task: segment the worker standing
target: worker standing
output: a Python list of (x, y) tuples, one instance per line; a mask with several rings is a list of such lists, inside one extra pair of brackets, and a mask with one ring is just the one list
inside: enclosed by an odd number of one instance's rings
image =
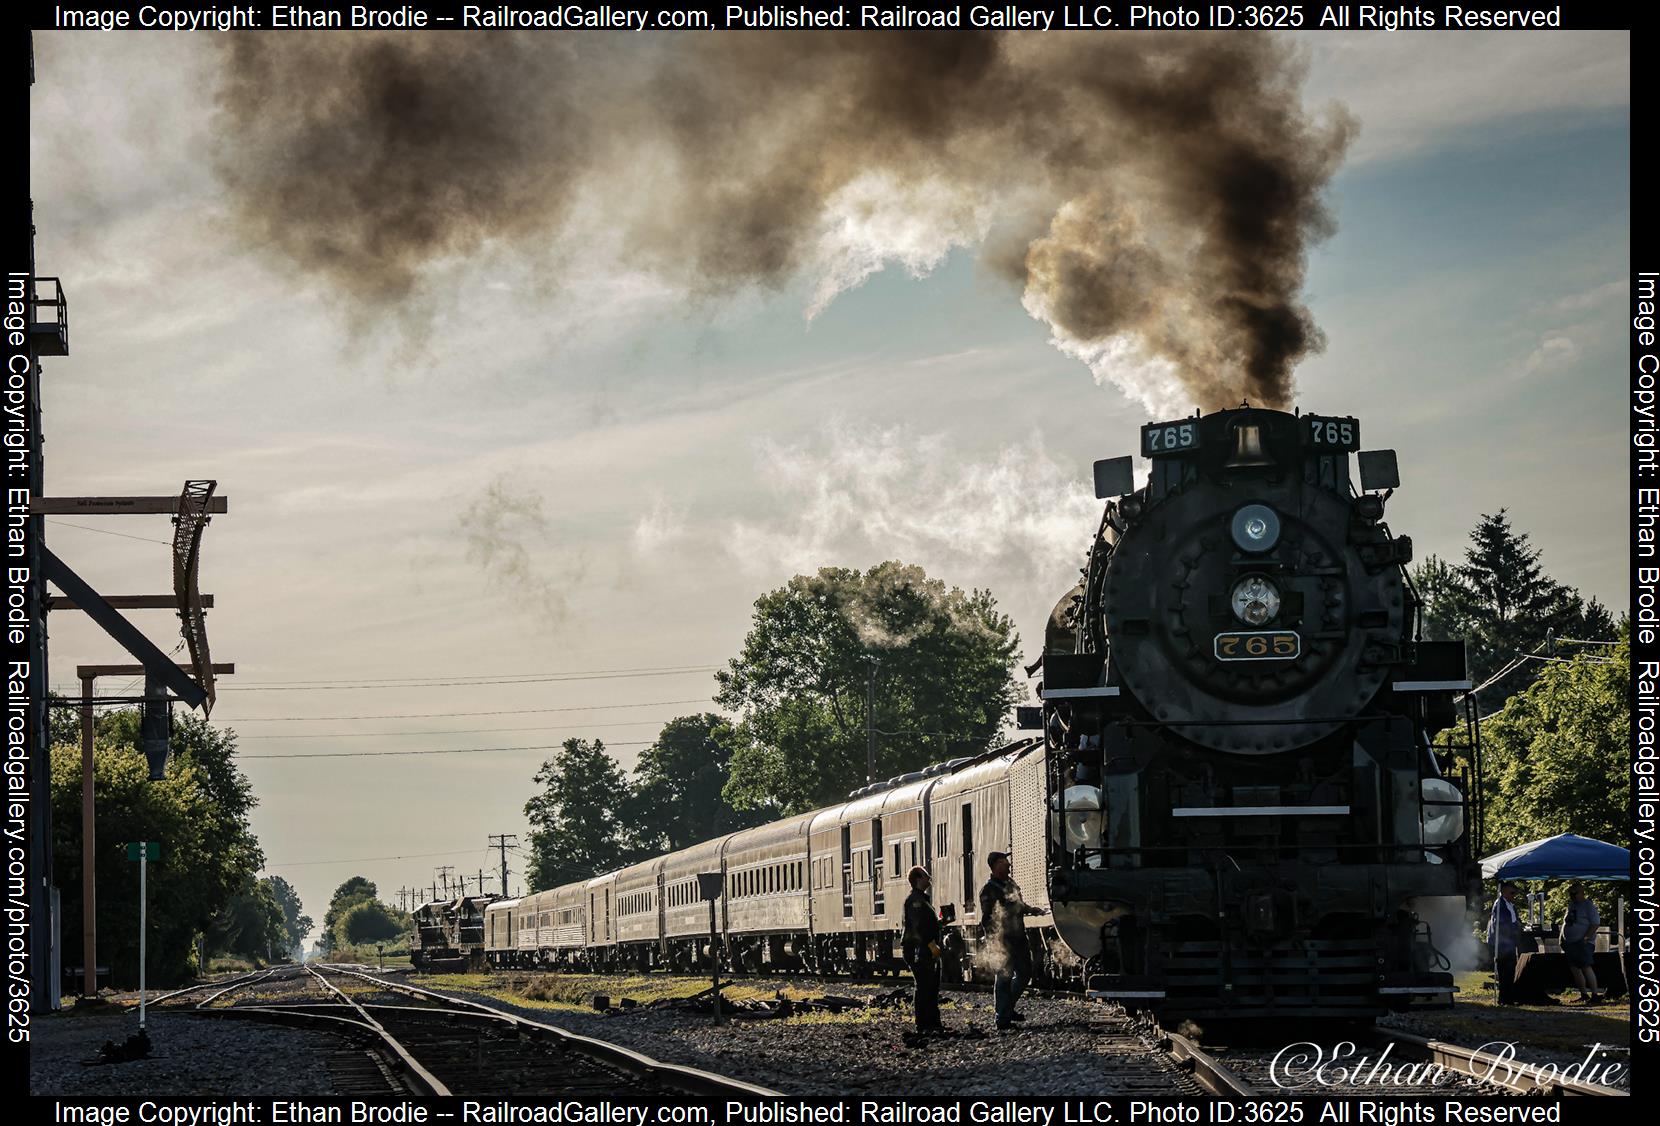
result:
[(904, 905), (904, 927), (902, 947), (906, 963), (912, 969), (915, 985), (914, 1003), (916, 1027), (922, 1033), (944, 1032), (939, 1005), (941, 946), (941, 926), (930, 896), (931, 878), (926, 868), (919, 865), (909, 871), (911, 891)]

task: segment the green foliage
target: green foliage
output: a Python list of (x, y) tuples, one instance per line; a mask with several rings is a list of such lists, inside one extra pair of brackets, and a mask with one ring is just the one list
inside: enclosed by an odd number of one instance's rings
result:
[(250, 885), (249, 889), (232, 897), (228, 904), (216, 915), (205, 936), (210, 953), (225, 953), (243, 956), (256, 964), (286, 952), (286, 935), (281, 907), (267, 881), (260, 881)]
[(413, 930), (412, 917), (406, 913), (372, 899), (355, 903), (343, 913), (337, 926), (337, 932), (342, 945), (359, 945), (390, 942), (408, 936)]
[(626, 861), (633, 842), (627, 827), (628, 782), (621, 768), (606, 752), (602, 741), (570, 738), (552, 760), (545, 761), (533, 779), (542, 790), (527, 802), (524, 810), (531, 826), (527, 879), (533, 892), (600, 873)]
[[(251, 787), (234, 763), (234, 735), (191, 715), (175, 716), (166, 779), (149, 783), (147, 764), (137, 747), (138, 713), (127, 710), (99, 717), (94, 733), (98, 962), (110, 965), (116, 985), (137, 984), (138, 866), (126, 860), (125, 843), (140, 840), (160, 841), (163, 857), (149, 866), (148, 978), (157, 985), (179, 981), (195, 969), (194, 936), (211, 931), (237, 897), (251, 894), (263, 857), (247, 819), (255, 803)], [(51, 788), (55, 874), (61, 888), (66, 964), (79, 964), (82, 902), (81, 760), (79, 724), (57, 715), (52, 725)]]
[(1527, 687), (1541, 672), (1542, 662), (1528, 660), (1493, 679), (1520, 655), (1541, 650), (1549, 635), (1590, 640), (1609, 640), (1614, 636), (1614, 622), (1606, 609), (1594, 598), (1587, 602), (1575, 591), (1546, 574), (1538, 553), (1525, 533), (1515, 532), (1504, 509), (1493, 515), (1484, 515), (1473, 532), (1462, 563), (1450, 564), (1432, 555), (1413, 571), (1414, 582), (1425, 601), (1424, 634), (1430, 640), (1466, 640), (1471, 677), (1478, 686), (1492, 680), (1477, 696), (1484, 714), (1500, 708), (1511, 695)]
[[(1487, 798), (1485, 854), (1566, 832), (1619, 844), (1629, 836), (1631, 710), (1629, 704), (1631, 665), (1629, 622), (1620, 623), (1618, 646), (1589, 648), (1570, 663), (1550, 663), (1530, 687), (1512, 696), (1503, 709), (1482, 722), (1485, 792)], [(1568, 907), (1567, 880), (1527, 885), (1523, 890), (1547, 892), (1547, 925), (1554, 929)], [(1597, 903), (1604, 925), (1612, 925), (1622, 884), (1586, 883), (1588, 896)]]
[(729, 777), (734, 734), (728, 722), (717, 714), (708, 713), (674, 718), (663, 727), (654, 744), (642, 753), (634, 774), (634, 790), (625, 821), (635, 829), (635, 852), (649, 854), (678, 850), (728, 832), (764, 823), (771, 811), (765, 808), (737, 811), (722, 796)]
[(350, 909), (359, 904), (376, 900), (379, 891), (373, 881), (361, 876), (352, 876), (338, 886), (333, 893), (325, 915), (323, 941), (331, 950), (340, 933), (339, 924), (342, 918)]
[(1531, 686), (1511, 697), (1503, 709), (1482, 722), (1482, 740), (1487, 799), (1486, 852), (1493, 853), (1533, 840), (1566, 832), (1617, 843), (1627, 836), (1631, 787), (1629, 755), (1632, 716), (1629, 701), (1631, 662), (1629, 627), (1621, 627), (1618, 646), (1597, 648), (1566, 663), (1549, 663)]
[(297, 891), (281, 876), (269, 876), (262, 879), (261, 883), (269, 888), (273, 898), (281, 910), (284, 936), (282, 941), (285, 947), (297, 955), (303, 950), (304, 940), (314, 926), (314, 922), (310, 916), (302, 913), (302, 903)]
[(1009, 618), (998, 612), (990, 592), (953, 589), (912, 565), (886, 561), (866, 571), (827, 567), (811, 576), (800, 576), (757, 600), (752, 628), (738, 657), (720, 674), (717, 702), (741, 715), (725, 796), (734, 808), (777, 806), (794, 813), (840, 799), (866, 776), (866, 697), (872, 658), (880, 661), (875, 678), (876, 778), (885, 778), (938, 760), (985, 750), (1019, 694), (1011, 674), (1019, 642)]

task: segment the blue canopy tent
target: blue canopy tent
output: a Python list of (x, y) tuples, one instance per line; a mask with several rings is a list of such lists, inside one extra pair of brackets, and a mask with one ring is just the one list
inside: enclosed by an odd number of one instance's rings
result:
[(1512, 880), (1571, 879), (1586, 881), (1622, 881), (1631, 879), (1630, 855), (1628, 850), (1619, 846), (1569, 833), (1517, 846), (1480, 861), (1483, 879)]

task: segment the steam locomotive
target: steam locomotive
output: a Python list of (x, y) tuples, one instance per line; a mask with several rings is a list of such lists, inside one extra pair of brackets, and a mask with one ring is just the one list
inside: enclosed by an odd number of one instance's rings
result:
[[(1261, 1015), (1366, 1018), (1384, 1009), (1451, 1004), (1450, 951), (1478, 894), (1478, 871), (1471, 859), (1469, 777), (1451, 775), (1461, 746), (1475, 764), (1471, 717), (1454, 703), (1468, 689), (1463, 644), (1418, 640), (1418, 605), (1405, 570), (1412, 544), (1390, 533), (1383, 509), (1400, 480), (1393, 450), (1360, 452), (1357, 419), (1242, 408), (1142, 427), (1140, 454), (1152, 463), (1148, 483), (1136, 489), (1129, 456), (1096, 463), (1096, 495), (1108, 501), (1080, 583), (1058, 603), (1046, 629), (1040, 720), (1048, 756), (1048, 791), (1065, 824), (1050, 853), (1049, 890), (1059, 934), (1089, 964), (1091, 992), (1170, 1015), (1207, 1018)], [(1359, 488), (1349, 474), (1357, 452)]]
[[(1149, 482), (1137, 489), (1130, 457), (1096, 463), (1097, 495), (1108, 501), (1079, 584), (1059, 602), (1046, 628), (1038, 708), (1022, 709), (1021, 724), (1039, 735), (860, 789), (838, 804), (522, 898), (456, 903), (454, 924), (436, 916), (422, 925), (430, 960), (521, 967), (692, 970), (718, 959), (739, 970), (897, 971), (906, 871), (928, 865), (943, 918), (946, 979), (973, 977), (979, 961), (978, 892), (988, 851), (1007, 852), (1037, 914), (1026, 921), (1034, 959), (1048, 977), (1165, 1017), (1372, 1017), (1386, 1010), (1449, 1005), (1454, 991), (1447, 951), (1479, 889), (1471, 856), (1469, 778), (1451, 773), (1459, 747), (1479, 762), (1454, 700), (1468, 688), (1462, 644), (1417, 640), (1417, 603), (1404, 568), (1412, 547), (1382, 521), (1398, 477), (1393, 451), (1360, 452), (1357, 420), (1244, 408), (1143, 427), (1141, 454), (1152, 463)], [(1359, 489), (1350, 480), (1350, 455), (1358, 453)]]

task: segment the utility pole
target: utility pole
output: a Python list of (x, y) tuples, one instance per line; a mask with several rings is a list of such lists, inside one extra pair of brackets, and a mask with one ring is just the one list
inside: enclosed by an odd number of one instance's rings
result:
[(881, 663), (879, 658), (867, 655), (866, 659), (869, 664), (867, 687), (867, 783), (873, 783), (876, 767), (874, 717), (874, 687), (877, 671)]
[(500, 834), (498, 835), (490, 835), (488, 839), (490, 844), (499, 847), (502, 897), (506, 898), (508, 894), (508, 871), (506, 851), (510, 844), (516, 844), (517, 840), (516, 835), (508, 834)]
[(449, 875), (453, 870), (453, 866), (440, 866), (434, 869), (441, 879), (444, 894), (446, 899), (450, 897), (450, 884)]
[[(160, 780), (166, 757), (169, 698), (154, 673), (155, 663), (166, 660), (152, 644), (148, 653), (139, 645), (140, 655), (155, 657), (150, 665), (79, 665), (76, 671), (83, 687), (79, 705), (81, 716), (82, 843), (82, 902), (83, 998), (97, 998), (96, 973), (96, 830), (94, 792), (94, 760), (95, 704), (99, 702), (134, 702), (125, 697), (94, 697), (95, 681), (102, 677), (146, 678), (146, 695), (139, 700), (145, 711), (144, 727), (150, 729), (153, 718), (160, 721), (159, 748), (151, 747), (148, 729), (140, 736), (147, 756), (158, 755), (150, 763), (150, 780)], [(234, 663), (211, 666), (215, 675), (234, 675)], [(180, 666), (167, 662), (168, 666), (186, 685), (195, 686)], [(99, 595), (87, 589), (82, 600), (102, 601)]]
[(484, 878), (482, 868), (480, 868), (477, 875), (476, 890), (476, 894), (482, 896), (484, 893)]

